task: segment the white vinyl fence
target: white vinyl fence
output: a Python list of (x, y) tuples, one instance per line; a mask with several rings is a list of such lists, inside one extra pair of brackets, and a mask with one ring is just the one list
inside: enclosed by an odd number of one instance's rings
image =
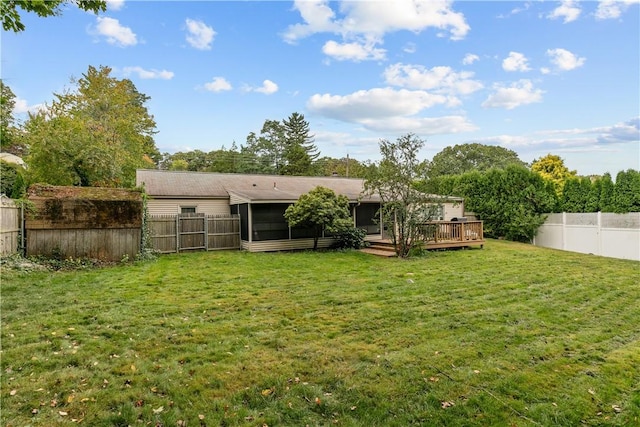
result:
[(545, 223), (539, 228), (533, 244), (538, 246), (615, 258), (635, 260), (640, 261), (640, 212), (621, 214), (596, 212), (598, 213), (561, 213), (549, 214)]

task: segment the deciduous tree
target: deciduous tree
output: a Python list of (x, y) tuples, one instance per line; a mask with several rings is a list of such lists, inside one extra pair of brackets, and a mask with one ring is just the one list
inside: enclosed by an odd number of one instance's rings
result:
[(55, 100), (43, 111), (30, 115), (25, 125), (25, 136), (30, 151), (27, 158), (28, 170), (31, 182), (42, 182), (61, 185), (104, 186), (123, 187), (132, 186), (135, 182), (135, 172), (137, 168), (155, 167), (155, 160), (161, 158), (153, 139), (156, 124), (145, 105), (149, 97), (139, 92), (130, 80), (119, 80), (110, 76), (111, 69), (107, 67), (96, 68), (91, 66), (79, 80), (71, 80), (77, 88), (55, 95)]
[(107, 11), (107, 4), (106, 0), (2, 0), (0, 3), (0, 16), (2, 16), (2, 28), (6, 31), (11, 31), (16, 32), (24, 31), (25, 27), (23, 23), (18, 9), (22, 9), (25, 12), (32, 12), (43, 18), (50, 16), (56, 16), (62, 14), (62, 6), (66, 4), (74, 4), (84, 11), (96, 13)]
[(9, 86), (0, 79), (0, 151), (10, 153), (21, 157), (26, 154), (26, 147), (19, 128), (17, 127), (13, 111), (15, 107), (15, 95)]
[(420, 243), (423, 229), (423, 224), (431, 219), (435, 213), (438, 202), (431, 199), (424, 193), (415, 189), (418, 181), (424, 179), (426, 170), (426, 162), (418, 160), (418, 152), (424, 145), (424, 141), (412, 133), (399, 137), (394, 143), (383, 139), (379, 143), (382, 160), (371, 171), (365, 182), (365, 194), (376, 194), (380, 196), (382, 204), (381, 210), (383, 223), (391, 233), (398, 257), (408, 257), (413, 248)]
[(564, 161), (560, 156), (549, 154), (541, 158), (533, 161), (531, 166), (531, 170), (541, 175), (544, 179), (553, 183), (557, 196), (561, 197), (566, 179), (576, 176), (577, 172), (575, 170), (571, 171), (565, 166)]
[(316, 250), (319, 239), (322, 235), (323, 230), (334, 233), (339, 232), (353, 225), (349, 210), (349, 202), (346, 196), (342, 195), (337, 195), (330, 189), (321, 186), (320, 185), (306, 194), (301, 195), (296, 203), (288, 207), (284, 214), (286, 220), (291, 227), (301, 226), (314, 229), (314, 244), (313, 249)]
[(56, 16), (62, 14), (61, 7), (66, 4), (73, 4), (83, 10), (96, 13), (106, 11), (107, 7), (107, 0), (2, 0), (0, 3), (0, 15), (2, 19), (3, 30), (17, 32), (24, 31), (25, 27), (21, 18), (19, 8), (26, 12), (32, 12), (42, 17)]
[(525, 166), (524, 162), (520, 160), (516, 152), (499, 146), (486, 145), (477, 143), (469, 143), (446, 147), (434, 156), (428, 168), (428, 177), (432, 179), (440, 176), (449, 175), (457, 175), (472, 171), (485, 171), (492, 168), (497, 168), (501, 169), (513, 164), (521, 166)]

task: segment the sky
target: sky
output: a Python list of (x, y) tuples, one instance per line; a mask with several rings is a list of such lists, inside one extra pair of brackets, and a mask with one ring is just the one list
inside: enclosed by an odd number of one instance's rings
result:
[(156, 144), (161, 152), (197, 150), (208, 151), (244, 145), (250, 132), (259, 133), (265, 120), (283, 120), (298, 111), (307, 119), (321, 156), (379, 161), (379, 142), (412, 133), (426, 142), (420, 157), (429, 160), (447, 146), (475, 142), (512, 149), (527, 163), (551, 153), (563, 158), (566, 166), (582, 175), (612, 173), (632, 168), (640, 171), (640, 0), (612, 1), (437, 1), (433, 0), (287, 1), (150, 1), (110, 0), (106, 12), (95, 15), (67, 5), (60, 16), (45, 18), (22, 12), (26, 32), (1, 32), (0, 76), (16, 95), (15, 118), (25, 121), (28, 113), (51, 103), (55, 94), (73, 87), (70, 79), (81, 77), (91, 65), (112, 67), (112, 77), (131, 79), (139, 91), (151, 97), (146, 106), (157, 122)]

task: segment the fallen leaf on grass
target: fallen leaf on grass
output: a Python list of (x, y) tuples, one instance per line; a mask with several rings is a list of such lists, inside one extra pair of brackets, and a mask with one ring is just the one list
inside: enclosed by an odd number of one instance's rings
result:
[(164, 407), (162, 406), (158, 407), (160, 408), (154, 409), (152, 410), (154, 414), (158, 414), (164, 411)]
[(67, 416), (68, 414), (69, 413), (62, 411), (60, 411), (58, 412), (60, 416)]
[(619, 413), (622, 411), (622, 407), (621, 409), (618, 405), (612, 405), (612, 409), (617, 413)]
[(17, 390), (15, 389), (10, 391), (10, 395), (13, 396), (17, 394)]
[(456, 404), (453, 402), (448, 401), (444, 401), (440, 403), (443, 410), (444, 409), (454, 406)]
[(272, 394), (274, 390), (271, 388), (267, 389), (265, 389), (261, 391), (262, 396), (268, 396)]

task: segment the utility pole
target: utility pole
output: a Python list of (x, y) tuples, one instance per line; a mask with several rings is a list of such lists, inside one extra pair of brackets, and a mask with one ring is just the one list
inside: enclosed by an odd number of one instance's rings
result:
[(348, 179), (349, 175), (349, 155), (347, 152), (346, 163), (346, 176)]

